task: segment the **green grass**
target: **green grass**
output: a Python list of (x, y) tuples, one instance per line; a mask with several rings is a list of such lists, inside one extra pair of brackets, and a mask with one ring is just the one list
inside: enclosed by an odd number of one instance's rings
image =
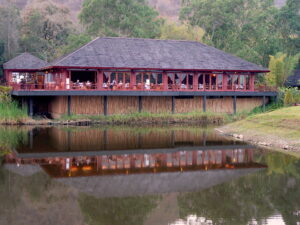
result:
[(9, 102), (0, 102), (0, 123), (19, 123), (19, 122), (28, 118), (27, 113), (27, 109), (25, 108), (19, 108), (17, 103), (13, 101)]
[(257, 114), (252, 115), (243, 120), (230, 124), (229, 127), (237, 132), (250, 131), (263, 134), (271, 134), (282, 137), (287, 138), (291, 140), (300, 140), (300, 109), (299, 105), (294, 107), (287, 107), (278, 109), (270, 112)]
[(219, 113), (210, 113), (194, 112), (179, 114), (162, 113), (156, 114), (144, 112), (140, 113), (134, 113), (121, 115), (110, 115), (106, 116), (102, 115), (95, 116), (89, 115), (69, 115), (71, 116), (64, 115), (58, 120), (62, 121), (73, 120), (83, 120), (87, 119), (93, 121), (100, 121), (104, 123), (115, 124), (121, 124), (150, 123), (148, 124), (157, 123), (189, 123), (214, 124), (220, 124), (224, 123), (227, 119), (227, 115)]

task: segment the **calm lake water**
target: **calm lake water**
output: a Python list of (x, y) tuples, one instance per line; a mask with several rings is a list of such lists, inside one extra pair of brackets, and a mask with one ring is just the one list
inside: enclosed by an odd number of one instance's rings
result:
[(0, 161), (0, 225), (23, 224), (104, 225), (202, 225), (213, 224), (246, 225), (262, 224), (275, 225), (300, 225), (300, 159), (280, 153), (260, 150), (241, 142), (232, 141), (219, 135), (211, 128), (170, 126), (172, 127), (48, 127), (41, 128), (27, 127), (0, 127), (0, 146), (1, 150)]

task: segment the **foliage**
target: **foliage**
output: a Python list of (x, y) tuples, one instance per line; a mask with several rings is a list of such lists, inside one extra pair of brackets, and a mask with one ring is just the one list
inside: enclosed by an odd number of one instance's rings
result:
[(11, 100), (11, 98), (10, 93), (12, 88), (10, 87), (4, 86), (0, 86), (0, 103), (4, 103), (12, 101)]
[(68, 10), (63, 8), (61, 9), (54, 5), (49, 4), (41, 8), (32, 8), (28, 9), (24, 16), (20, 32), (21, 32), (20, 43), (22, 51), (26, 51), (34, 53), (44, 59), (48, 60), (52, 60), (59, 55), (60, 46), (61, 47), (67, 44), (66, 42), (68, 37), (73, 31), (72, 24), (67, 18), (68, 14)]
[(16, 6), (11, 3), (9, 3), (2, 6), (0, 6), (0, 42), (1, 46), (0, 55), (3, 61), (2, 62), (15, 56), (18, 51), (19, 47), (19, 26), (21, 22), (20, 14), (19, 10)]
[(82, 46), (90, 41), (91, 41), (91, 37), (89, 35), (83, 34), (70, 34), (67, 39), (66, 41), (66, 45), (62, 48), (61, 53), (62, 51), (61, 55), (67, 54), (73, 51)]
[(268, 85), (272, 86), (283, 87), (287, 79), (293, 72), (299, 61), (300, 57), (300, 53), (294, 56), (287, 56), (287, 54), (281, 53), (282, 52), (278, 53), (274, 56), (270, 56), (269, 67), (269, 68), (271, 72), (266, 75), (266, 80)]
[(161, 28), (161, 32), (160, 39), (167, 39), (180, 40), (201, 41), (204, 35), (204, 30), (199, 27), (195, 26), (193, 28), (190, 24), (184, 23), (179, 25), (174, 22), (169, 21), (165, 21)]
[[(292, 55), (300, 51), (296, 40), (299, 36), (297, 35), (299, 24), (299, 6), (295, 4), (297, 0), (288, 0), (288, 3), (293, 1), (295, 8), (291, 12), (287, 11), (293, 6), (288, 6), (281, 9), (274, 8), (274, 0), (218, 0), (214, 1), (208, 0), (184, 0), (181, 15), (181, 20), (188, 20), (191, 25), (197, 25), (205, 30), (205, 34), (204, 38), (206, 42), (216, 47), (232, 53), (255, 63), (267, 66), (269, 59), (269, 55), (273, 55), (280, 51)], [(290, 40), (294, 40), (289, 43), (283, 34), (288, 34)], [(284, 18), (284, 28), (279, 25)], [(286, 51), (290, 49), (294, 49), (291, 51)]]
[(96, 36), (122, 36), (146, 38), (154, 38), (159, 36), (162, 20), (157, 18), (158, 14), (153, 8), (148, 6), (145, 0), (85, 0), (79, 16), (81, 23), (85, 25), (89, 34)]
[(284, 100), (284, 104), (287, 106), (289, 106), (293, 104), (295, 100), (294, 99), (292, 93), (290, 89), (288, 89), (285, 94)]

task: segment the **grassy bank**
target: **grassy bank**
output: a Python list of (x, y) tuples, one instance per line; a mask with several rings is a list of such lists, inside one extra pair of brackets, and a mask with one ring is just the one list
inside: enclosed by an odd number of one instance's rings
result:
[(19, 124), (24, 122), (25, 121), (29, 120), (29, 118), (27, 115), (27, 110), (26, 108), (22, 108), (24, 109), (19, 108), (17, 103), (13, 101), (9, 101), (11, 102), (0, 102), (0, 123), (3, 124)]
[(220, 128), (220, 130), (228, 134), (242, 134), (244, 139), (247, 141), (261, 145), (294, 151), (300, 151), (300, 106), (296, 106), (292, 107), (287, 107), (278, 109), (270, 112), (258, 114), (250, 116), (243, 120), (232, 123)]
[(160, 113), (156, 114), (144, 112), (142, 113), (136, 113), (121, 115), (110, 115), (106, 116), (102, 115), (95, 116), (87, 115), (77, 115), (65, 116), (55, 121), (64, 121), (62, 122), (71, 121), (88, 121), (92, 123), (113, 124), (170, 124), (174, 123), (189, 124), (222, 124), (228, 120), (228, 115), (219, 113), (207, 113), (195, 112), (180, 114)]

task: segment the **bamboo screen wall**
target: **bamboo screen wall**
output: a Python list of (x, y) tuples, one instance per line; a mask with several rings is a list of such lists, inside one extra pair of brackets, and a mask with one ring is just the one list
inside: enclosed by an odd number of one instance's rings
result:
[(108, 114), (125, 114), (136, 113), (138, 110), (138, 97), (128, 97), (110, 96), (107, 98), (108, 110)]
[[(72, 114), (100, 115), (104, 114), (104, 96), (71, 96), (71, 105), (70, 109)], [(134, 113), (139, 111), (139, 102), (138, 97), (109, 96), (107, 99), (107, 115), (120, 114), (127, 114)], [(148, 97), (142, 97), (141, 103), (142, 105), (142, 112), (159, 113), (172, 113), (172, 97)], [(203, 112), (203, 97), (195, 97), (191, 98), (174, 98), (175, 113), (199, 112)], [(206, 107), (207, 112), (226, 113), (234, 113), (233, 104), (233, 97), (222, 97), (220, 98), (207, 98)], [(63, 96), (58, 97), (54, 97), (52, 101), (49, 104), (49, 111), (55, 119), (61, 115), (67, 114), (67, 108), (68, 106), (67, 97)], [(237, 97), (236, 108), (238, 112), (249, 111), (258, 106), (262, 105), (263, 101), (262, 97)], [(266, 98), (266, 104), (270, 101)]]

